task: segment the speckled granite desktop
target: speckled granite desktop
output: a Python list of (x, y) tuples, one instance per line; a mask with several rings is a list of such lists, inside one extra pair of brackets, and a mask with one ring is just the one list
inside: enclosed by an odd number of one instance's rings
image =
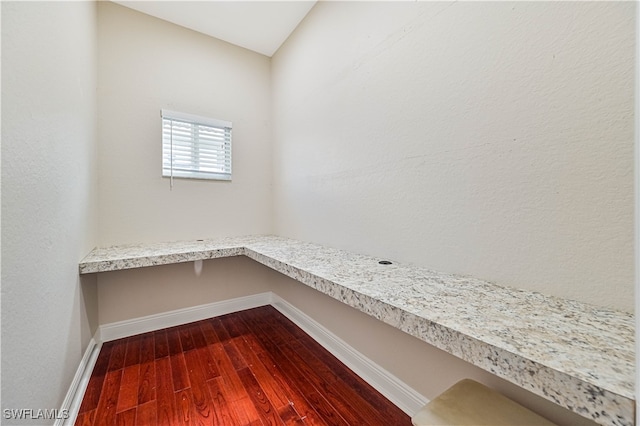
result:
[(272, 236), (250, 236), (213, 240), (121, 246), (95, 249), (80, 264), (80, 273), (84, 274), (240, 255), (244, 255), (414, 336), (601, 424), (618, 425), (634, 425), (634, 317), (630, 314), (522, 290), (504, 287), (472, 278), (436, 272), (423, 268), (403, 264), (379, 265), (379, 259), (294, 240)]

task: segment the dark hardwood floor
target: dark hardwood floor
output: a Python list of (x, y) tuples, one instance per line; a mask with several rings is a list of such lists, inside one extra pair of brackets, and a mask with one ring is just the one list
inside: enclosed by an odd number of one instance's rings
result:
[(299, 328), (271, 306), (267, 306), (105, 343), (101, 350), (82, 402), (76, 425), (375, 425), (396, 426), (412, 424), (409, 417), (341, 363)]

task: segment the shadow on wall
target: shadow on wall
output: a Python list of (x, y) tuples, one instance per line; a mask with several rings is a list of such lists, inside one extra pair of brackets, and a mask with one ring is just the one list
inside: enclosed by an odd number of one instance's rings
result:
[(82, 351), (86, 347), (91, 338), (95, 335), (99, 325), (98, 306), (97, 274), (88, 274), (79, 276), (80, 306), (80, 318)]

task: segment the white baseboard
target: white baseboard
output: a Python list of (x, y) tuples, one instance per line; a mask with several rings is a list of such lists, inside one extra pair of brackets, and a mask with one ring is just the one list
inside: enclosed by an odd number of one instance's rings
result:
[(392, 374), (356, 350), (319, 323), (274, 293), (273, 300), (271, 304), (348, 367), (408, 415), (413, 416), (429, 401), (424, 397)]
[(99, 327), (99, 337), (102, 342), (114, 340), (139, 334), (201, 320), (270, 304), (273, 296), (272, 291), (233, 299), (201, 305), (133, 319), (106, 324)]
[(68, 416), (66, 419), (62, 418), (56, 418), (55, 426), (74, 425), (85, 392), (99, 353), (102, 345), (94, 336), (90, 341), (81, 360), (75, 375), (70, 386), (61, 408), (61, 413), (67, 412)]
[(74, 424), (85, 391), (102, 343), (147, 332), (188, 323), (257, 307), (267, 305), (272, 305), (318, 342), (337, 358), (393, 403), (411, 417), (429, 401), (399, 379), (353, 348), (330, 331), (282, 298), (271, 291), (259, 294), (218, 302), (102, 325), (88, 346), (62, 408), (69, 410), (69, 419), (56, 422), (56, 426)]

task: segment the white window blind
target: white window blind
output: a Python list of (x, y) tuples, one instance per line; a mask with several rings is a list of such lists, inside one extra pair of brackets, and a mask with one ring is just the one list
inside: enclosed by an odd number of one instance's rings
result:
[(204, 179), (231, 180), (232, 166), (232, 138), (232, 123), (230, 122), (167, 110), (161, 110), (162, 122), (162, 176), (168, 177)]

